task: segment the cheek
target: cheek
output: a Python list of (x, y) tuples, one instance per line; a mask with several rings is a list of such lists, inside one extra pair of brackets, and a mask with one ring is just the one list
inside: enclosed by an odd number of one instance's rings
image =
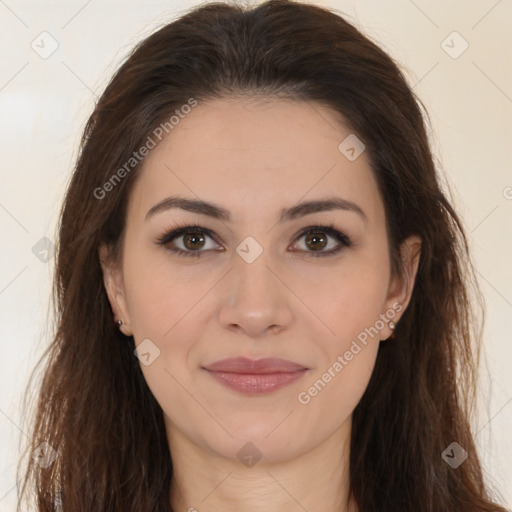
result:
[(200, 339), (212, 314), (213, 306), (211, 291), (217, 279), (213, 273), (198, 272), (193, 265), (179, 266), (166, 255), (147, 250), (138, 252), (137, 255), (126, 260), (124, 269), (127, 301), (134, 338), (137, 346), (148, 338), (156, 347), (155, 352), (159, 353), (153, 364), (146, 366), (140, 365), (150, 387), (155, 390), (161, 386), (163, 378), (165, 393), (169, 392), (169, 372), (183, 384), (190, 379), (186, 365), (190, 351), (194, 348), (195, 340)]
[(153, 337), (163, 342), (184, 324), (189, 322), (188, 317), (189, 313), (202, 305), (198, 301), (208, 290), (208, 279), (204, 280), (179, 267), (164, 255), (149, 251), (139, 253), (125, 263), (125, 282), (128, 308), (130, 313), (130, 318), (136, 341), (140, 337)]
[[(305, 432), (312, 432), (319, 433), (320, 437), (328, 437), (349, 419), (364, 393), (372, 374), (378, 350), (378, 341), (374, 341), (365, 345), (357, 341), (346, 345), (346, 351), (340, 351), (329, 359), (329, 364), (315, 373), (299, 392), (297, 396), (297, 402), (301, 419), (301, 429)], [(351, 354), (349, 360), (347, 353)]]
[(177, 272), (175, 267), (167, 261), (157, 258), (152, 254), (142, 252), (125, 263), (125, 285), (132, 329), (138, 352), (151, 354), (147, 360), (139, 356), (141, 371), (150, 390), (164, 411), (186, 411), (190, 408), (191, 400), (186, 390), (191, 389), (189, 369), (186, 365), (190, 351), (193, 347), (193, 340), (200, 338), (200, 333), (204, 330), (202, 322), (206, 316), (204, 311), (205, 305), (200, 299), (208, 290), (208, 283), (200, 279), (192, 280), (182, 272)]
[[(349, 415), (365, 391), (373, 370), (381, 338), (381, 331), (386, 325), (381, 316), (386, 313), (385, 308), (389, 278), (389, 268), (385, 248), (380, 248), (375, 245), (350, 256), (326, 279), (321, 270), (316, 272), (316, 282), (321, 283), (309, 297), (321, 321), (309, 324), (315, 329), (309, 334), (315, 341), (323, 356), (303, 390), (305, 394), (301, 405), (311, 402), (311, 412), (317, 408), (320, 417), (324, 406), (333, 410), (333, 424)], [(312, 422), (316, 414), (311, 414)]]
[(364, 394), (373, 371), (381, 339), (380, 331), (386, 326), (380, 316), (384, 312), (383, 308), (387, 293), (387, 273), (385, 265), (380, 265), (373, 257), (362, 257), (341, 268), (335, 280), (324, 287), (319, 287), (319, 293), (311, 297), (312, 302), (320, 313), (323, 324), (317, 322), (316, 332), (310, 332), (310, 336), (314, 339), (322, 355), (310, 378), (306, 380), (297, 397), (297, 402), (302, 410), (303, 426), (306, 431), (319, 431), (327, 435), (348, 419)]
[[(317, 326), (325, 334), (330, 353), (341, 349), (361, 332), (373, 326), (379, 319), (379, 315), (384, 312), (389, 280), (389, 268), (384, 251), (377, 251), (370, 247), (366, 250), (355, 253), (349, 255), (336, 266), (311, 268), (303, 271), (300, 281), (295, 289), (298, 295), (306, 298), (305, 302), (309, 305), (320, 321), (310, 324)], [(379, 321), (378, 328), (382, 329), (382, 323)], [(307, 279), (301, 278), (307, 275)]]

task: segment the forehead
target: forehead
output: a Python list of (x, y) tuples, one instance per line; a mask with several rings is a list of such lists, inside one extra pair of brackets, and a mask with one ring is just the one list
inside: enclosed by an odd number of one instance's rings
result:
[(352, 161), (340, 149), (340, 144), (354, 136), (337, 113), (319, 103), (287, 100), (214, 99), (213, 100), (199, 104), (188, 114), (183, 116), (161, 143), (146, 156), (130, 199), (129, 213), (143, 216), (151, 206), (168, 195), (175, 195), (211, 201), (224, 206), (232, 211), (233, 221), (247, 221), (255, 215), (274, 214), (277, 210), (303, 200), (335, 195), (364, 204), (368, 216), (383, 214), (383, 208), (375, 179), (365, 152)]

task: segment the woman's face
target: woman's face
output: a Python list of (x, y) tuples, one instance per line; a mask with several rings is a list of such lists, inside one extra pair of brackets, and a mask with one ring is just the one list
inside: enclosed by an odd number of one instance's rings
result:
[[(270, 100), (264, 103), (240, 99), (222, 99), (199, 104), (173, 128), (169, 136), (146, 157), (128, 204), (122, 262), (117, 268), (104, 265), (105, 282), (116, 317), (123, 320), (123, 332), (134, 336), (144, 377), (164, 413), (169, 439), (184, 438), (209, 452), (233, 459), (251, 455), (271, 462), (289, 460), (313, 450), (350, 422), (352, 413), (368, 385), (381, 340), (390, 337), (389, 320), (398, 321), (408, 301), (412, 285), (391, 279), (384, 206), (363, 147), (326, 107), (313, 103)], [(251, 359), (278, 358), (298, 365), (299, 371), (278, 365), (259, 369), (264, 375), (254, 376), (255, 370), (235, 365), (215, 373), (205, 369), (217, 361), (240, 357)], [(195, 212), (164, 201), (172, 196), (196, 203)], [(192, 225), (197, 227), (159, 243), (172, 229)], [(414, 276), (416, 260), (406, 252), (405, 261)], [(338, 201), (338, 207), (313, 205), (326, 200)], [(419, 246), (411, 239), (406, 247), (412, 255)], [(213, 206), (197, 208), (201, 201)]]

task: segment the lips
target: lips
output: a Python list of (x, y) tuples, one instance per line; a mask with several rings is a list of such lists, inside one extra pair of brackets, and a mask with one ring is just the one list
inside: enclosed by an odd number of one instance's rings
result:
[(217, 372), (235, 373), (244, 374), (258, 374), (281, 373), (290, 373), (307, 369), (306, 367), (286, 360), (274, 358), (266, 358), (257, 360), (253, 360), (243, 357), (238, 357), (221, 360), (205, 367), (206, 370)]
[(218, 361), (203, 368), (217, 381), (223, 385), (231, 389), (244, 394), (260, 394), (272, 392), (290, 384), (301, 377), (307, 372), (308, 368), (292, 362), (281, 359), (272, 358), (268, 358), (257, 360), (253, 360), (241, 357)]

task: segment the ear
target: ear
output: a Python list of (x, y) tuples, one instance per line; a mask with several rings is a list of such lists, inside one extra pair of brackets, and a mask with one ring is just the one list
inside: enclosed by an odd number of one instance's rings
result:
[(132, 336), (133, 334), (131, 327), (130, 318), (126, 298), (122, 270), (112, 256), (107, 246), (103, 244), (99, 247), (99, 259), (103, 274), (103, 281), (114, 316), (114, 321), (122, 320), (122, 325), (118, 328), (127, 336)]
[[(421, 238), (413, 234), (403, 242), (400, 248), (403, 270), (403, 276), (394, 276), (390, 281), (386, 303), (386, 311), (393, 311), (397, 314), (391, 319), (396, 325), (406, 309), (410, 301), (417, 273), (421, 251)], [(387, 337), (392, 335), (393, 331), (386, 325), (385, 329), (381, 333)]]

